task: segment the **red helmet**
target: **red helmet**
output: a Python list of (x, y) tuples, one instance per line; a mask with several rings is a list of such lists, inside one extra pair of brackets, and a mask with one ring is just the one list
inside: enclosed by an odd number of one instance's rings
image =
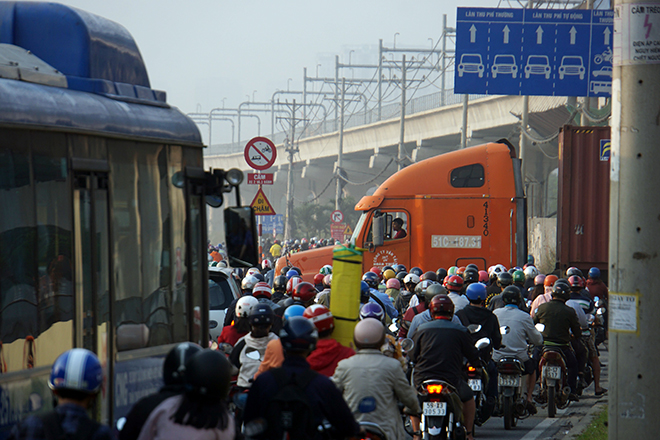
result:
[(548, 287), (552, 287), (554, 284), (558, 279), (559, 278), (555, 275), (547, 275), (544, 281), (544, 286)]
[(323, 274), (319, 273), (314, 275), (313, 280), (314, 285), (317, 285), (322, 284), (324, 276)]
[(386, 284), (386, 288), (400, 289), (401, 287), (400, 281), (396, 278), (391, 278), (387, 280)]
[(488, 272), (484, 271), (485, 270), (481, 270), (477, 273), (479, 273), (479, 282), (486, 283), (488, 282), (489, 278)]
[(307, 303), (313, 300), (318, 292), (312, 284), (307, 282), (301, 282), (296, 285), (293, 291), (292, 295), (293, 301), (298, 301), (303, 303)]
[(380, 268), (375, 266), (368, 271), (375, 273), (378, 277), (380, 279), (382, 279), (382, 272)]
[(264, 297), (265, 298), (270, 299), (272, 294), (270, 286), (265, 282), (259, 282), (254, 287), (252, 292), (252, 296), (256, 298)]
[(466, 269), (466, 267), (462, 266), (460, 267), (456, 270), (456, 275), (458, 275), (462, 276), (463, 272), (464, 273)]
[(457, 275), (453, 275), (448, 278), (446, 285), (447, 290), (454, 292), (459, 292), (462, 288), (464, 283), (463, 278)]
[(585, 287), (585, 283), (582, 277), (581, 277), (577, 275), (574, 275), (568, 278), (569, 285), (570, 283), (571, 288), (577, 288), (575, 287), (583, 288)]
[(433, 317), (435, 317), (438, 315), (452, 316), (455, 308), (454, 304), (448, 296), (443, 294), (438, 294), (432, 298), (429, 307), (430, 312)]
[(303, 314), (303, 316), (313, 322), (317, 329), (320, 334), (329, 330), (334, 329), (334, 319), (332, 314), (328, 308), (323, 305), (319, 304), (315, 304), (306, 308)]
[(295, 288), (298, 284), (302, 282), (302, 278), (294, 276), (288, 280), (287, 284), (287, 288), (286, 290), (288, 295), (292, 295), (293, 292)]

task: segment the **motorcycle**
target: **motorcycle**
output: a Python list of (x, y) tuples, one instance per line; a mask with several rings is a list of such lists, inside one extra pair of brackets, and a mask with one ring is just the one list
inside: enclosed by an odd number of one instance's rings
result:
[(462, 405), (456, 389), (452, 385), (445, 381), (432, 379), (424, 381), (419, 387), (418, 392), (422, 406), (422, 414), (420, 428), (424, 438), (428, 440), (440, 439), (463, 440), (466, 438), (466, 430), (463, 424)]
[[(507, 431), (516, 426), (519, 419), (523, 419), (529, 417), (525, 398), (523, 397), (522, 378), (524, 370), (524, 366), (522, 362), (516, 358), (512, 357), (506, 357), (499, 360), (497, 364), (498, 372), (498, 400), (504, 421), (504, 426)], [(510, 330), (508, 326), (503, 326), (499, 329), (503, 335), (508, 333)]]
[[(487, 361), (491, 356), (492, 349), (490, 338), (485, 337), (478, 340), (475, 344), (480, 356), (480, 364), (475, 366), (473, 365), (467, 365), (468, 384), (473, 392), (476, 407), (476, 411), (474, 423), (475, 426), (482, 426), (489, 418), (495, 403), (492, 397), (490, 405), (486, 396), (486, 389), (489, 379), (487, 365)], [(479, 332), (482, 327), (478, 324), (470, 324), (467, 328), (469, 332), (473, 334)]]
[(594, 300), (596, 307), (596, 314), (593, 326), (595, 334), (595, 346), (598, 347), (602, 343), (606, 341), (607, 337), (607, 309), (605, 301), (596, 296)]
[[(568, 373), (565, 361), (562, 353), (559, 348), (550, 346), (544, 346), (539, 364), (541, 371), (541, 376), (540, 380), (541, 388), (539, 399), (542, 403), (547, 400), (548, 413), (548, 417), (552, 418), (555, 417), (557, 409), (562, 409), (567, 407), (570, 402), (569, 399), (570, 389), (567, 383)], [(539, 323), (535, 325), (539, 332), (543, 332), (545, 326)]]

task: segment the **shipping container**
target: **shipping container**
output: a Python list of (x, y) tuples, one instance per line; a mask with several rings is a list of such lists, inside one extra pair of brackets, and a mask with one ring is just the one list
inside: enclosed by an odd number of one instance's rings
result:
[(590, 267), (597, 267), (602, 271), (606, 271), (608, 264), (610, 180), (609, 173), (609, 163), (611, 139), (609, 127), (579, 127), (567, 125), (561, 128), (559, 138), (559, 168), (557, 226), (557, 245), (558, 265), (563, 275), (568, 267), (574, 266), (579, 268), (586, 274)]

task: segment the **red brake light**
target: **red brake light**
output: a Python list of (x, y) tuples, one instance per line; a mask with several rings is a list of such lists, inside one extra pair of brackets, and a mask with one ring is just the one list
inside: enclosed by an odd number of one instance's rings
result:
[(443, 389), (443, 385), (435, 384), (433, 385), (427, 385), (427, 392), (430, 394), (439, 394), (441, 393)]

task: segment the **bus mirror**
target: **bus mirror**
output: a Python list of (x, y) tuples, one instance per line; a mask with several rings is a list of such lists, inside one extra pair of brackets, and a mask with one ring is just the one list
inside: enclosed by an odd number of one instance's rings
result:
[(372, 222), (373, 242), (374, 246), (382, 246), (384, 243), (384, 237), (385, 217), (382, 213), (376, 212), (374, 215)]
[(250, 207), (227, 207), (224, 212), (226, 244), (226, 248), (229, 261), (231, 267), (254, 267), (259, 265), (256, 224), (254, 210)]

